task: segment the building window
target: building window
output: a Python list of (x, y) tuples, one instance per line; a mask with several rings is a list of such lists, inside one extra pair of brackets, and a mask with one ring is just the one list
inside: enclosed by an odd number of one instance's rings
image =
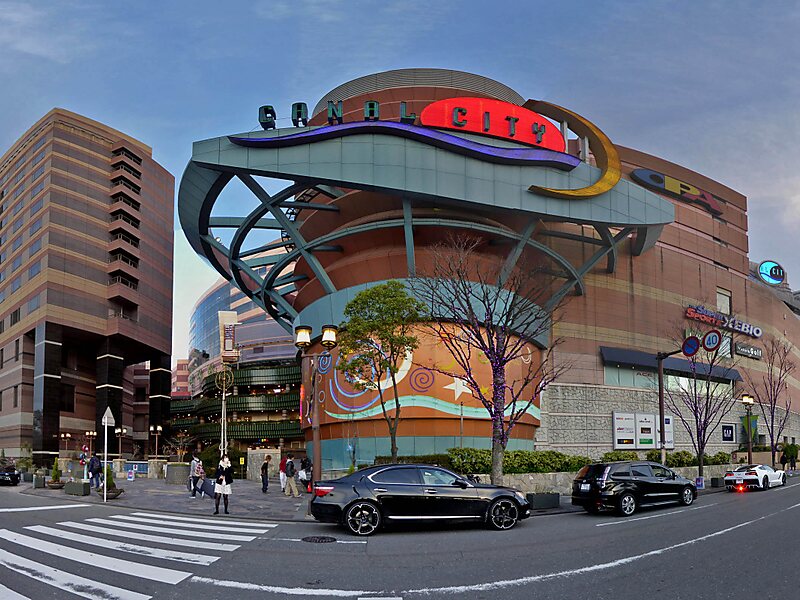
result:
[(10, 326), (14, 326), (16, 324), (20, 321), (20, 308), (18, 308), (11, 312), (10, 317)]
[(732, 336), (723, 336), (720, 344), (718, 354), (720, 357), (724, 357), (728, 358), (732, 356)]
[(40, 273), (41, 269), (41, 261), (37, 261), (37, 262), (30, 266), (28, 272), (28, 276), (30, 280)]
[(11, 282), (10, 287), (10, 292), (13, 293), (21, 288), (21, 279), (22, 278), (18, 277)]
[(732, 297), (730, 291), (718, 287), (716, 292), (717, 302), (717, 310), (721, 313), (727, 315), (731, 315), (732, 305), (731, 299)]
[(22, 260), (22, 256), (18, 256), (12, 260), (12, 273), (21, 267)]
[(15, 361), (19, 361), (20, 353), (20, 340), (16, 338), (15, 343)]
[(73, 385), (61, 383), (61, 397), (60, 408), (61, 412), (74, 412), (75, 408), (75, 386)]
[(13, 240), (12, 245), (12, 252), (15, 251), (21, 247), (23, 241), (23, 237), (22, 236), (18, 236), (17, 238)]
[(13, 408), (17, 408), (18, 407), (19, 397), (19, 386), (15, 385), (14, 387), (13, 385)]
[(31, 192), (31, 197), (34, 197), (42, 191), (43, 191), (45, 186), (44, 181), (40, 182), (34, 186)]
[(30, 299), (27, 306), (28, 310), (28, 314), (32, 313), (40, 307), (40, 298), (38, 294)]
[(30, 225), (29, 231), (29, 235), (33, 235), (36, 232), (41, 229), (42, 225), (42, 221), (40, 217)]
[(0, 348), (0, 368), (1, 370), (4, 365), (4, 348)]
[(40, 198), (31, 206), (30, 213), (31, 216), (35, 214), (37, 212), (42, 209), (43, 205), (43, 198), (44, 197)]
[(22, 228), (24, 222), (22, 218), (15, 220), (12, 226), (12, 231), (15, 232)]

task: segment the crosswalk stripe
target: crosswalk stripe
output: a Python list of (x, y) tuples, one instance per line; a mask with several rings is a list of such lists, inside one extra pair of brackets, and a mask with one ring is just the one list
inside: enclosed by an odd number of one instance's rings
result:
[(57, 524), (59, 525), (96, 533), (129, 539), (134, 535), (138, 541), (146, 541), (160, 544), (229, 552), (238, 549), (241, 545), (215, 543), (196, 540), (183, 539), (146, 534), (139, 532), (135, 533), (125, 530), (113, 529), (91, 525), (86, 523), (65, 521)]
[(131, 573), (138, 577), (165, 583), (177, 584), (194, 573), (163, 568), (142, 563), (119, 559), (96, 553), (80, 550), (67, 546), (56, 544), (21, 534), (16, 533), (6, 529), (0, 529), (0, 538), (23, 546), (28, 548), (69, 560), (77, 561), (97, 568), (109, 570), (119, 573)]
[(9, 512), (26, 512), (33, 511), (37, 512), (43, 510), (58, 510), (63, 509), (86, 508), (92, 506), (91, 504), (70, 504), (68, 505), (49, 505), (30, 507), (6, 508), (0, 509), (0, 512), (4, 513)]
[[(200, 530), (201, 528), (195, 523), (180, 521), (174, 521), (167, 519), (154, 519), (125, 515), (111, 515), (110, 518), (152, 525), (160, 525), (182, 529), (189, 529)], [(259, 529), (233, 527), (222, 524), (213, 523), (208, 526), (211, 531), (229, 533), (242, 533), (255, 535), (269, 531), (268, 527)]]
[(220, 557), (162, 549), (93, 537), (44, 526), (27, 526), (26, 529), (50, 536), (114, 550), (136, 554), (136, 555), (203, 565), (208, 566), (220, 558)]
[(183, 531), (178, 531), (165, 527), (159, 527), (137, 523), (129, 522), (122, 520), (107, 518), (89, 518), (87, 521), (99, 523), (103, 525), (108, 525), (143, 531), (150, 531), (162, 533), (168, 533), (181, 536), (197, 538), (207, 538), (220, 540), (249, 542), (254, 540), (256, 536), (249, 536), (225, 534), (211, 534), (207, 532)]
[(0, 584), (0, 596), (5, 600), (30, 600), (30, 598), (23, 596), (12, 590)]
[(131, 515), (153, 518), (161, 518), (168, 519), (172, 521), (189, 521), (196, 524), (209, 525), (234, 525), (255, 528), (273, 528), (277, 527), (277, 523), (272, 523), (252, 521), (249, 522), (225, 519), (210, 519), (199, 517), (189, 517), (183, 516), (143, 512), (135, 512)]
[(26, 576), (57, 588), (91, 600), (150, 600), (150, 596), (104, 584), (50, 567), (13, 554), (0, 548), (0, 564), (13, 571), (16, 577)]

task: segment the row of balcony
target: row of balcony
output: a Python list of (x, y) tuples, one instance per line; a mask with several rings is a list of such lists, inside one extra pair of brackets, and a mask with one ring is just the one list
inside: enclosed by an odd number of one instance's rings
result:
[[(227, 410), (229, 413), (235, 411), (240, 413), (245, 412), (290, 411), (299, 409), (300, 397), (299, 391), (281, 394), (247, 395), (235, 395), (227, 396), (226, 401)], [(221, 413), (221, 398), (204, 398), (199, 400), (189, 400), (171, 401), (170, 406), (170, 413), (175, 414), (190, 413), (199, 416), (207, 416)]]
[[(250, 367), (232, 370), (233, 376), (232, 386), (259, 386), (282, 385), (300, 382), (301, 374), (299, 365), (284, 365), (280, 366)], [(203, 379), (203, 395), (209, 396), (217, 394), (216, 381), (216, 373), (212, 372)]]
[[(302, 433), (300, 426), (300, 421), (265, 421), (229, 422), (227, 428), (229, 438), (240, 440), (257, 440), (265, 438), (283, 438), (300, 437)], [(218, 440), (220, 436), (220, 423), (206, 423), (191, 427), (188, 433), (204, 440)]]

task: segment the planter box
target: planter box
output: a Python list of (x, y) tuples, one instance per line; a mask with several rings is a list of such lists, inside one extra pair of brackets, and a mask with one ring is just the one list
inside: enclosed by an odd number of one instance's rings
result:
[(33, 475), (33, 489), (42, 489), (45, 487), (45, 483), (46, 477), (43, 475)]
[[(108, 500), (115, 499), (123, 493), (125, 489), (119, 488), (113, 488), (106, 491), (106, 496)], [(101, 499), (104, 495), (103, 488), (97, 490), (97, 493)]]
[(720, 488), (725, 486), (724, 479), (723, 477), (712, 477), (710, 480), (710, 487), (713, 488)]
[(34, 473), (24, 472), (22, 474), (22, 481), (27, 482), (31, 482), (33, 481)]
[(47, 481), (45, 485), (50, 489), (61, 489), (65, 486), (65, 482), (55, 481)]
[(560, 507), (560, 493), (527, 493), (527, 498), (532, 510), (557, 508)]
[(90, 493), (90, 483), (88, 482), (85, 483), (81, 482), (66, 482), (64, 489), (65, 493), (69, 495), (82, 496), (88, 496)]

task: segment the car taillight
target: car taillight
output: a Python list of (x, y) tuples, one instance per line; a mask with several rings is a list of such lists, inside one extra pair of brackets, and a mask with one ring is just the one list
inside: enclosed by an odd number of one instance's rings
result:
[(744, 491), (744, 487), (743, 485), (739, 485), (737, 488), (740, 492)]
[(318, 486), (320, 485), (314, 487), (314, 495), (317, 497), (321, 497), (325, 496), (335, 489), (333, 486)]
[(745, 475), (750, 476), (757, 476), (757, 472), (755, 471), (749, 471), (745, 473), (747, 474)]
[(731, 472), (726, 472), (724, 476), (725, 477), (733, 477), (733, 473)]

